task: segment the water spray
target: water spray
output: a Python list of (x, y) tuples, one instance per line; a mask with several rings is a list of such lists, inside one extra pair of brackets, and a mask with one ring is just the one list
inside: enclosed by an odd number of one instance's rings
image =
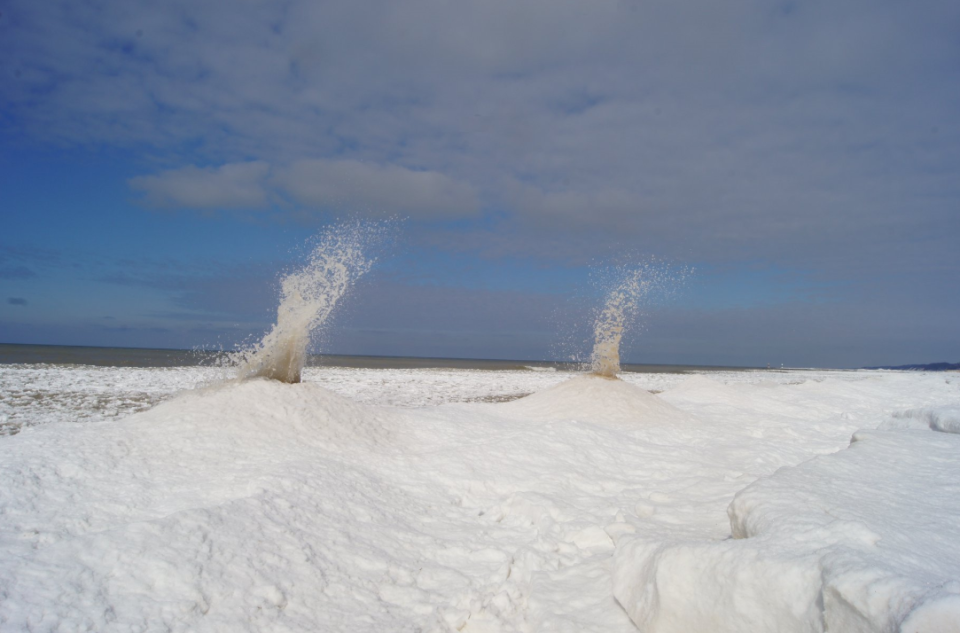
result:
[(591, 373), (601, 377), (615, 379), (620, 370), (620, 346), (625, 331), (636, 319), (641, 307), (653, 292), (663, 293), (668, 288), (682, 282), (690, 271), (686, 269), (672, 272), (654, 262), (630, 268), (616, 268), (612, 289), (607, 292), (604, 306), (597, 316), (594, 325), (594, 344), (591, 356)]
[(357, 279), (369, 271), (375, 261), (366, 254), (369, 246), (381, 240), (384, 230), (384, 224), (358, 222), (332, 226), (320, 238), (304, 267), (282, 278), (280, 300), (276, 323), (257, 345), (240, 355), (239, 370), (241, 378), (263, 377), (289, 383), (299, 383), (311, 340), (319, 328), (325, 323), (337, 304)]

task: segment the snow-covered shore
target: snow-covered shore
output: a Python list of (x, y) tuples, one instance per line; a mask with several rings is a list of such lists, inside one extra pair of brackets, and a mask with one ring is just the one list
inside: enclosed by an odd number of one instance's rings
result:
[[(960, 380), (955, 375), (887, 372), (731, 372), (700, 375), (626, 374), (623, 381), (530, 371), (310, 369), (298, 386), (259, 380), (218, 383), (212, 370), (124, 370), (127, 383), (48, 367), (47, 380), (61, 383), (58, 393), (153, 393), (162, 404), (130, 416), (89, 415), (83, 423), (67, 422), (84, 404), (63, 404), (56, 416), (0, 440), (0, 630), (192, 631), (637, 631), (885, 631), (960, 630), (960, 510), (955, 482), (960, 481), (960, 438), (952, 421), (960, 401)], [(5, 393), (39, 387), (38, 370), (22, 366), (0, 372)], [(170, 398), (167, 393), (196, 384), (206, 385)]]

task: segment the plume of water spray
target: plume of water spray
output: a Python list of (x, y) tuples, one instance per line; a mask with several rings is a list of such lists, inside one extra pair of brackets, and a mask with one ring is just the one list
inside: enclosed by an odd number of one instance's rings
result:
[(615, 269), (612, 287), (607, 293), (604, 306), (600, 311), (594, 323), (594, 344), (591, 356), (591, 373), (608, 378), (615, 378), (620, 370), (620, 349), (622, 338), (626, 329), (635, 319), (644, 303), (654, 291), (664, 293), (671, 286), (679, 285), (690, 272), (689, 270), (669, 271), (665, 266), (653, 262), (636, 267)]
[(312, 335), (324, 324), (339, 301), (358, 278), (369, 271), (374, 261), (364, 251), (382, 235), (383, 225), (355, 223), (331, 227), (321, 237), (309, 257), (307, 264), (283, 278), (276, 323), (257, 345), (250, 350), (241, 353), (239, 368), (241, 378), (264, 377), (288, 383), (300, 382)]

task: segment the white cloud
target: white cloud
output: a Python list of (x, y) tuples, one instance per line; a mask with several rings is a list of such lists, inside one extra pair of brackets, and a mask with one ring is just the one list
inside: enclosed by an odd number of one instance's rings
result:
[(456, 218), (473, 216), (479, 211), (479, 204), (476, 190), (470, 185), (435, 171), (417, 171), (394, 165), (378, 165), (352, 160), (323, 160), (316, 159), (298, 161), (277, 171), (272, 181), (287, 194), (307, 208), (357, 211), (368, 217), (381, 217), (404, 215), (416, 219)]
[(140, 176), (130, 179), (129, 184), (131, 188), (144, 194), (146, 203), (158, 206), (172, 206), (196, 209), (257, 209), (265, 207), (268, 201), (268, 194), (263, 184), (270, 168), (263, 160), (243, 163), (228, 164), (213, 168), (200, 168), (192, 166), (166, 171), (153, 175)]
[(354, 160), (309, 159), (274, 167), (263, 161), (236, 163), (207, 168), (191, 166), (133, 178), (128, 182), (131, 188), (144, 194), (144, 201), (150, 205), (183, 207), (193, 209), (264, 209), (280, 198), (291, 200), (307, 213), (348, 213), (377, 218), (402, 216), (417, 220), (454, 219), (475, 216), (479, 210), (477, 191), (470, 184), (456, 180), (436, 171), (418, 171), (394, 165), (376, 165)]

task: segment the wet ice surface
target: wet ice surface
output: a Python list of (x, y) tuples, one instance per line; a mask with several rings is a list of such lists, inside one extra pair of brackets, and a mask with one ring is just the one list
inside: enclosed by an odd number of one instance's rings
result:
[[(623, 382), (574, 376), (563, 372), (310, 368), (299, 386), (259, 380), (218, 384), (219, 370), (196, 368), (170, 370), (22, 367), (0, 367), (4, 415), (16, 414), (31, 427), (0, 442), (0, 630), (197, 631), (624, 631), (704, 631), (701, 615), (724, 614), (709, 631), (820, 631), (824, 622), (868, 623), (856, 631), (895, 631), (900, 624), (936, 624), (942, 632), (957, 622), (960, 583), (954, 570), (960, 454), (952, 430), (960, 397), (957, 375), (889, 372), (729, 372), (701, 374), (624, 374)], [(836, 590), (853, 607), (823, 615)], [(846, 450), (854, 431), (882, 427), (863, 436), (855, 452)], [(890, 499), (911, 499), (909, 513), (899, 513)], [(148, 406), (138, 397), (162, 402), (135, 415), (121, 414)], [(833, 569), (837, 582), (808, 571)], [(726, 509), (737, 504), (735, 533)]]
[(216, 378), (220, 372), (210, 368), (188, 367), (158, 368), (104, 367), (76, 365), (0, 365), (0, 436), (18, 432), (22, 426), (40, 425), (55, 422), (90, 422), (127, 415), (148, 409), (176, 392), (194, 387)]

